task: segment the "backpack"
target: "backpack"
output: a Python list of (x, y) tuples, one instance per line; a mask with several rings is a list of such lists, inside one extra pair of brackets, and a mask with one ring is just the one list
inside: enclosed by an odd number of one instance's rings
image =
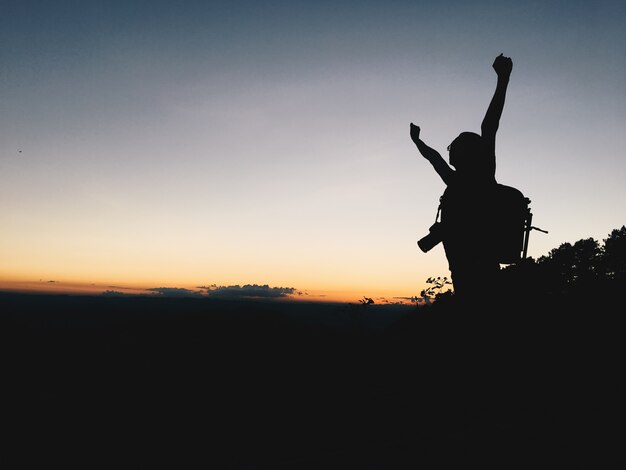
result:
[(531, 200), (524, 196), (522, 192), (515, 188), (501, 184), (497, 184), (494, 193), (495, 203), (492, 208), (493, 213), (488, 215), (495, 219), (494, 227), (495, 231), (494, 237), (498, 262), (502, 264), (513, 264), (526, 257), (528, 238), (528, 231), (532, 218), (529, 206)]
[[(529, 205), (531, 201), (519, 190), (510, 186), (497, 183), (489, 194), (489, 207), (478, 208), (488, 212), (481, 217), (488, 217), (489, 223), (485, 224), (478, 223), (474, 229), (479, 231), (487, 226), (490, 233), (489, 235), (494, 244), (494, 253), (500, 264), (514, 264), (527, 257), (529, 231), (534, 229), (546, 232), (531, 226), (532, 216)], [(435, 223), (430, 229), (430, 233), (417, 242), (420, 247), (425, 253), (445, 238), (445, 223), (439, 221), (439, 214), (444, 222), (445, 220), (447, 197), (449, 192), (449, 187), (440, 198), (440, 202)]]

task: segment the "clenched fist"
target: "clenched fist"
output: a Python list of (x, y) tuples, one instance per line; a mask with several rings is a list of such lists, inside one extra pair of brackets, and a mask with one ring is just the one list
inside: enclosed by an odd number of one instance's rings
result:
[(492, 66), (496, 72), (499, 77), (509, 77), (511, 73), (512, 69), (512, 62), (511, 58), (502, 56), (504, 55), (500, 53), (500, 55), (496, 57)]

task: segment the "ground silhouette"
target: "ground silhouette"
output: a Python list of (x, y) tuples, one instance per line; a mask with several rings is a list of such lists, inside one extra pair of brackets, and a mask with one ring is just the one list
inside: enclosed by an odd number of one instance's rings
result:
[(562, 245), (543, 257), (503, 271), (527, 288), (468, 311), (447, 294), (425, 307), (353, 303), (346, 304), (182, 298), (0, 294), (0, 331), (3, 350), (4, 468), (35, 468), (43, 463), (68, 468), (285, 468), (439, 468), (475, 464), (504, 468), (528, 468), (541, 462), (543, 466), (605, 468), (609, 461), (623, 463), (621, 431), (624, 389), (621, 379), (624, 323), (621, 293), (624, 284), (626, 227), (621, 227), (601, 243), (588, 240)]

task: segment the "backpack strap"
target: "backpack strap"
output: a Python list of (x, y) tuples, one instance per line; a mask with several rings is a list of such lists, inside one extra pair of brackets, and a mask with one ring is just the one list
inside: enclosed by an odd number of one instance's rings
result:
[(439, 199), (440, 203), (439, 203), (436, 215), (435, 223), (438, 223), (439, 221), (442, 206), (443, 194)]

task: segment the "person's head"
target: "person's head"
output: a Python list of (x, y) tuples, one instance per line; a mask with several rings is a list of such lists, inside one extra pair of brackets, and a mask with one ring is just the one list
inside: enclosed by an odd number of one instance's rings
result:
[(462, 132), (452, 142), (448, 147), (449, 155), (449, 163), (458, 171), (464, 173), (476, 173), (482, 165), (483, 151), (483, 144), (481, 135), (471, 132)]

